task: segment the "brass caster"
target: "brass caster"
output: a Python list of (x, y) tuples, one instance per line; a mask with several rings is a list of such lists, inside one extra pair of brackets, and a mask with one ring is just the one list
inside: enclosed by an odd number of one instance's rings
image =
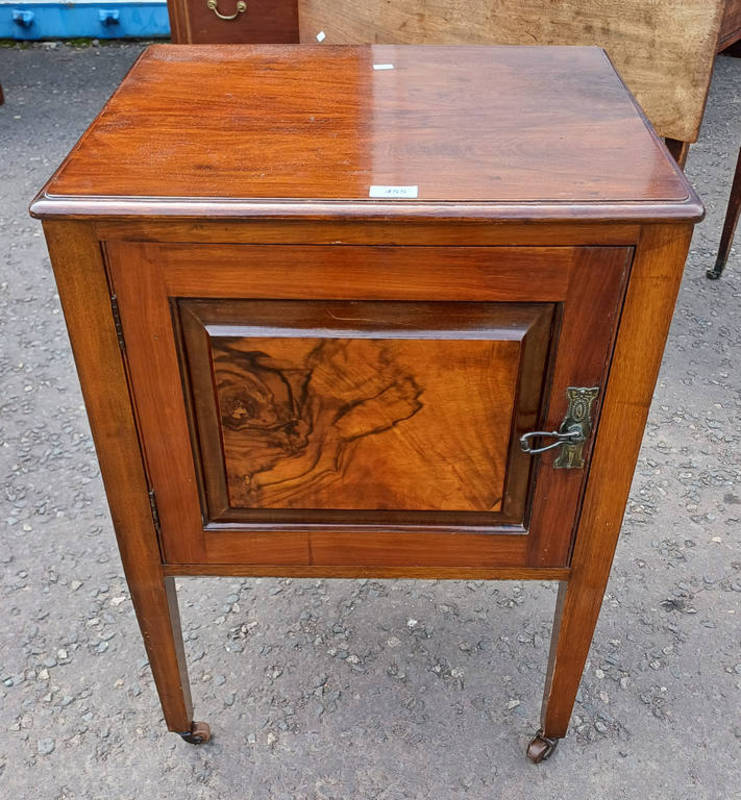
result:
[(198, 745), (210, 741), (211, 737), (210, 726), (204, 722), (192, 722), (190, 731), (179, 734), (184, 741), (194, 745)]
[(541, 728), (529, 744), (526, 753), (529, 759), (536, 764), (548, 759), (552, 754), (556, 748), (559, 740), (546, 737)]

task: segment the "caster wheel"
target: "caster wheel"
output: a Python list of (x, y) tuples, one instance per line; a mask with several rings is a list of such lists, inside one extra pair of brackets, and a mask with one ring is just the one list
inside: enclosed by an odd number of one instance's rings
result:
[(193, 722), (190, 731), (180, 734), (183, 740), (191, 744), (196, 745), (210, 741), (211, 737), (210, 726), (204, 722)]
[(528, 746), (526, 753), (529, 759), (534, 763), (539, 763), (549, 758), (557, 747), (558, 740), (545, 737), (541, 729), (539, 730)]
[(723, 271), (724, 265), (716, 264), (713, 268), (706, 270), (706, 277), (711, 280), (716, 280), (720, 278)]

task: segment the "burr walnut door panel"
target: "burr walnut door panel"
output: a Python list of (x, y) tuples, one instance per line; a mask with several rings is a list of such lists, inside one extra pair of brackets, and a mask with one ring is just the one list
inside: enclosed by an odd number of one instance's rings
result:
[(631, 252), (627, 248), (548, 248), (170, 245), (111, 242), (106, 249), (112, 287), (117, 299), (133, 396), (139, 420), (144, 455), (159, 515), (163, 553), (169, 563), (386, 567), (561, 566), (566, 563), (591, 449), (587, 441), (583, 469), (554, 469), (551, 452), (535, 458), (522, 452), (518, 438), (528, 430), (556, 430), (566, 413), (568, 386), (604, 387)]
[(389, 523), (456, 523), (463, 511), (468, 521), (522, 524), (529, 460), (511, 443), (513, 429), (532, 425), (537, 420), (554, 304), (425, 303), (389, 301), (260, 301), (178, 300), (174, 309), (183, 331), (183, 365), (191, 388), (197, 444), (202, 458), (203, 491), (208, 523), (249, 521)]

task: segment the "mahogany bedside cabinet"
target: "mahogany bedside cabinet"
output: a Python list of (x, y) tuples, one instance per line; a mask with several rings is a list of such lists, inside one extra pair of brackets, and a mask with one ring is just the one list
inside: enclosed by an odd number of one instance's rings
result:
[(194, 723), (174, 587), (174, 576), (201, 575), (554, 580), (560, 582), (540, 728), (527, 752), (535, 762), (548, 756), (567, 726), (601, 604), (694, 222), (702, 218), (702, 206), (599, 48), (559, 47), (156, 45), (147, 50), (31, 207), (45, 229), (125, 570), (168, 727), (194, 744), (209, 739), (208, 725)]

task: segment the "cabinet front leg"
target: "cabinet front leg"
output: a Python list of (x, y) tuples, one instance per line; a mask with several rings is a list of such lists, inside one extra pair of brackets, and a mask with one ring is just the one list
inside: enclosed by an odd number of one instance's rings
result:
[(191, 696), (180, 623), (180, 619), (174, 577), (164, 577), (153, 604), (144, 607), (139, 622), (168, 730), (183, 734), (190, 731), (193, 715)]
[(132, 411), (125, 369), (111, 306), (110, 288), (107, 281), (100, 242), (91, 223), (66, 221), (45, 222), (44, 227), (77, 366), (126, 578), (168, 727), (193, 743), (207, 741), (210, 736), (206, 724), (193, 722), (190, 691), (185, 663), (174, 579), (164, 576), (138, 434)]
[(151, 582), (139, 583), (129, 576), (129, 586), (155, 683), (168, 729), (179, 734), (184, 740), (192, 744), (199, 744), (210, 740), (210, 729), (206, 723), (193, 721), (193, 710), (181, 629), (175, 582), (174, 577), (160, 577)]
[(565, 736), (588, 654), (602, 601), (604, 586), (591, 588), (578, 578), (560, 583), (555, 612), (549, 660), (546, 677), (541, 717), (541, 730), (544, 738), (556, 740)]
[(134, 581), (130, 581), (132, 596), (153, 675), (168, 729), (177, 733), (186, 741), (192, 744), (199, 744), (210, 740), (210, 729), (206, 723), (193, 721), (193, 710), (181, 629), (175, 582), (174, 577), (163, 577), (151, 587), (137, 586)]
[(560, 584), (556, 606), (541, 715), (541, 727), (528, 747), (527, 755), (535, 763), (545, 760), (551, 755), (559, 739), (565, 736), (588, 654), (602, 601), (604, 586), (591, 585), (578, 577)]
[[(600, 429), (591, 460), (589, 481), (586, 489), (567, 581), (561, 584), (557, 601), (541, 719), (541, 728), (528, 749), (528, 756), (536, 762), (548, 757), (555, 746), (555, 741), (565, 735), (603, 599), (627, 501), (664, 345), (691, 235), (690, 228), (675, 226), (647, 226), (642, 233), (633, 262), (631, 279), (623, 310), (599, 424)], [(652, 336), (646, 337), (641, 325), (649, 313), (654, 321)]]
[(174, 577), (164, 577), (149, 591), (144, 587), (137, 587), (130, 581), (130, 587), (142, 634), (166, 723), (169, 730), (178, 733), (187, 743), (200, 744), (209, 741), (211, 737), (210, 729), (207, 723), (193, 721), (193, 709), (181, 629), (175, 582)]
[(181, 734), (184, 738), (191, 733), (193, 714), (192, 703), (184, 650), (174, 577), (159, 576), (143, 584), (129, 574), (128, 580), (134, 606), (157, 690), (168, 729)]

